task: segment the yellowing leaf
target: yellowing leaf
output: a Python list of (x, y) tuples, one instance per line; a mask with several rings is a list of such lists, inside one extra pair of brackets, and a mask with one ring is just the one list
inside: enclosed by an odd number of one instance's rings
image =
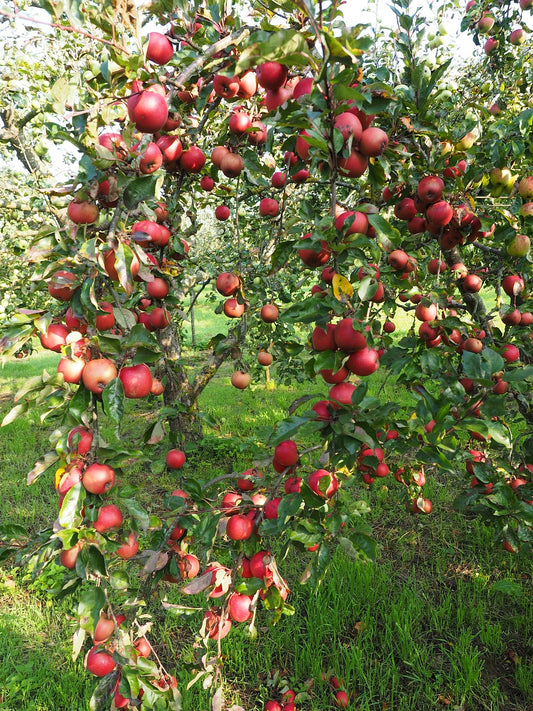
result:
[(65, 469), (64, 467), (61, 467), (56, 470), (55, 475), (55, 488), (58, 489), (61, 479), (66, 470)]
[(351, 284), (346, 278), (339, 274), (335, 274), (332, 281), (333, 291), (335, 298), (343, 303), (345, 303), (352, 297), (354, 292)]

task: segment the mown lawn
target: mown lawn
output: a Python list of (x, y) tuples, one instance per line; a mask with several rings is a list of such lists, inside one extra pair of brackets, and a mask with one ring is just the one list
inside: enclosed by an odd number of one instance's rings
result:
[[(269, 694), (268, 685), (276, 673), (302, 695), (297, 705), (300, 711), (324, 711), (334, 708), (331, 687), (320, 679), (328, 671), (342, 679), (350, 695), (350, 708), (365, 711), (419, 711), (452, 707), (458, 710), (533, 711), (533, 562), (508, 555), (493, 542), (490, 530), (477, 520), (456, 514), (450, 505), (459, 488), (459, 477), (431, 478), (426, 488), (435, 508), (429, 517), (412, 517), (404, 508), (399, 485), (392, 479), (361, 493), (372, 505), (371, 521), (380, 552), (376, 565), (357, 563), (338, 551), (325, 581), (315, 593), (297, 583), (308, 559), (295, 556), (279, 563), (291, 587), (296, 613), (271, 627), (266, 614), (259, 613), (258, 639), (251, 641), (242, 625), (222, 642), (228, 702), (240, 703), (247, 711), (261, 711)], [(5, 711), (81, 711), (87, 709), (93, 681), (70, 656), (71, 636), (76, 626), (69, 599), (57, 603), (46, 593), (62, 579), (63, 569), (53, 566), (44, 579), (32, 580), (23, 570), (12, 567), (8, 560), (0, 570), (0, 710)], [(306, 392), (317, 392), (318, 384), (266, 387), (262, 382), (241, 393), (230, 386), (228, 367), (219, 373), (203, 396), (202, 406), (218, 429), (207, 427), (200, 447), (189, 453), (185, 473), (205, 480), (234, 469), (249, 468), (251, 459), (268, 456), (270, 448), (257, 449), (253, 442), (267, 436), (270, 427), (287, 413), (288, 405)], [(21, 523), (33, 534), (49, 524), (58, 506), (52, 481), (40, 480), (28, 489), (24, 478), (38, 456), (47, 451), (50, 425), (41, 426), (37, 410), (0, 431), (0, 523)], [(186, 618), (157, 615), (151, 637), (162, 660), (177, 677), (183, 690), (190, 675), (184, 666), (193, 660), (194, 630), (199, 626), (199, 614)], [(0, 373), (1, 418), (10, 408), (14, 392), (32, 375), (55, 369), (56, 355), (37, 353), (27, 359), (10, 361)], [(183, 711), (207, 711), (207, 695), (198, 684), (183, 696)], [(168, 490), (176, 480), (163, 473), (155, 488), (147, 485), (145, 493), (147, 507), (156, 490)], [(126, 435), (133, 438), (145, 422), (132, 405), (133, 425)], [(169, 601), (180, 602), (179, 586), (165, 585)], [(130, 477), (142, 476), (133, 466)]]

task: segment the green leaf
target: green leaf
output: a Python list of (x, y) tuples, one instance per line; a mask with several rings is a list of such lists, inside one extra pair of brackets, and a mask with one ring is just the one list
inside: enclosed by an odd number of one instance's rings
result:
[(105, 412), (116, 424), (120, 423), (124, 415), (124, 400), (125, 402), (124, 389), (121, 381), (119, 377), (115, 378), (106, 385), (102, 392), (102, 400)]
[(124, 348), (132, 348), (143, 347), (150, 350), (156, 351), (160, 350), (156, 337), (141, 324), (134, 324), (124, 344)]
[(301, 427), (309, 422), (308, 418), (299, 416), (291, 416), (282, 421), (278, 426), (274, 437), (269, 444), (275, 446), (284, 440), (292, 438), (293, 436), (297, 434)]
[(124, 499), (123, 501), (132, 517), (139, 525), (144, 531), (148, 531), (149, 521), (149, 515), (143, 507), (134, 499)]
[(154, 175), (134, 179), (127, 184), (123, 192), (123, 195), (125, 206), (130, 209), (138, 206), (142, 202), (148, 201), (156, 197), (156, 192), (158, 177)]
[(64, 528), (75, 528), (81, 524), (83, 520), (81, 513), (81, 508), (86, 496), (86, 491), (81, 482), (78, 483), (71, 487), (65, 496), (59, 514), (58, 518), (60, 525)]
[(98, 621), (101, 611), (106, 603), (104, 591), (101, 587), (89, 587), (82, 591), (78, 605), (78, 614), (81, 628), (93, 635), (95, 626)]
[(388, 251), (394, 246), (399, 246), (401, 243), (401, 233), (384, 218), (378, 214), (368, 214), (368, 219), (370, 223), (376, 231), (378, 240), (385, 250)]

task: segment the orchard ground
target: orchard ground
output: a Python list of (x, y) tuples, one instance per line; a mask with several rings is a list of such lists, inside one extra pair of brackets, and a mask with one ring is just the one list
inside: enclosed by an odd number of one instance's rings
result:
[[(372, 504), (372, 528), (381, 548), (377, 566), (355, 562), (339, 550), (327, 578), (316, 593), (287, 576), (296, 613), (276, 626), (267, 626), (266, 617), (257, 621), (262, 633), (254, 642), (247, 637), (244, 624), (222, 643), (227, 697), (250, 711), (259, 711), (273, 694), (272, 679), (302, 694), (298, 708), (325, 711), (333, 706), (332, 686), (320, 679), (326, 671), (341, 679), (350, 696), (351, 708), (365, 710), (389, 708), (405, 711), (452, 707), (468, 710), (529, 711), (533, 706), (533, 607), (531, 561), (499, 550), (490, 530), (477, 519), (454, 513), (451, 503), (462, 485), (459, 473), (456, 478), (451, 475), (432, 477), (426, 488), (434, 506), (431, 517), (413, 516), (398, 505), (398, 485), (391, 476), (362, 495)], [(72, 663), (70, 637), (78, 622), (69, 616), (69, 602), (52, 604), (48, 591), (60, 587), (65, 571), (54, 564), (43, 578), (35, 580), (6, 565), (0, 572), (0, 710), (57, 711), (87, 708), (94, 681), (83, 669), (82, 660)], [(277, 386), (274, 366), (268, 390), (262, 381), (242, 393), (229, 385), (230, 370), (222, 369), (204, 394), (203, 410), (219, 427), (216, 433), (206, 425), (200, 448), (190, 453), (180, 476), (163, 471), (157, 482), (144, 488), (145, 507), (179, 484), (189, 470), (202, 479), (247, 467), (250, 458), (259, 455), (253, 442), (272, 427), (297, 397), (322, 389), (315, 383)], [(0, 486), (0, 519), (26, 527), (31, 536), (47, 525), (57, 495), (52, 484), (28, 489), (23, 478), (34, 462), (35, 451), (45, 451), (49, 431), (36, 412), (5, 427), (0, 445), (3, 470)], [(154, 605), (156, 652), (184, 689), (192, 676), (193, 644), (201, 613), (187, 617), (161, 616)], [(37, 351), (28, 358), (10, 361), (0, 373), (2, 415), (9, 410), (15, 391), (31, 376), (54, 368), (59, 356)], [(183, 695), (183, 711), (208, 708), (207, 693), (197, 684)], [(201, 307), (197, 316), (198, 340), (201, 344), (218, 325)], [(133, 440), (147, 423), (130, 401), (132, 427), (123, 434)], [(169, 603), (183, 602), (177, 585), (163, 583)], [(283, 561), (284, 571), (303, 570), (306, 561)], [(133, 467), (126, 476), (138, 482), (143, 473)], [(383, 377), (374, 387), (395, 388), (393, 383)], [(113, 438), (111, 426), (103, 436)], [(407, 410), (410, 405), (407, 394), (403, 401)]]

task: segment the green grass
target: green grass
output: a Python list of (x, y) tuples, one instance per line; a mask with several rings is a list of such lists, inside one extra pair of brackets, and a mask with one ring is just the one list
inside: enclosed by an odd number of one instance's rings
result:
[[(426, 490), (435, 507), (430, 517), (413, 517), (402, 508), (399, 484), (388, 480), (360, 493), (372, 504), (371, 522), (380, 547), (379, 562), (373, 566), (354, 562), (338, 551), (324, 584), (315, 592), (297, 583), (311, 553), (279, 562), (289, 583), (296, 614), (271, 627), (267, 613), (259, 611), (257, 640), (250, 640), (241, 624), (222, 643), (228, 705), (239, 702), (248, 711), (261, 711), (269, 695), (268, 682), (277, 671), (302, 696), (297, 705), (300, 711), (327, 711), (334, 707), (331, 688), (320, 676), (328, 671), (343, 679), (351, 698), (350, 708), (365, 711), (418, 711), (454, 707), (468, 711), (531, 711), (533, 707), (533, 606), (531, 561), (512, 557), (495, 547), (490, 530), (478, 520), (457, 515), (450, 506), (460, 482), (450, 475), (429, 480)], [(64, 574), (60, 568), (51, 568), (47, 579), (35, 581), (7, 563), (0, 571), (0, 710), (64, 711), (87, 709), (93, 681), (82, 670), (81, 660), (72, 663), (70, 646), (75, 624), (66, 601), (57, 603), (46, 594)], [(313, 384), (266, 388), (260, 383), (241, 393), (229, 385), (230, 365), (221, 370), (202, 396), (202, 407), (218, 425), (218, 432), (207, 428), (200, 448), (189, 453), (186, 472), (204, 480), (233, 469), (248, 468), (251, 458), (269, 457), (270, 448), (257, 449), (253, 443), (264, 436), (298, 396), (326, 389)], [(43, 480), (28, 489), (24, 477), (37, 458), (48, 449), (49, 426), (39, 426), (39, 412), (32, 412), (0, 431), (2, 470), (0, 481), (0, 522), (18, 522), (34, 533), (49, 524), (58, 500), (51, 481)], [(190, 677), (184, 666), (194, 660), (194, 634), (201, 616), (182, 618), (158, 615), (151, 635), (160, 656), (184, 687)], [(1, 416), (10, 409), (13, 394), (30, 376), (55, 369), (56, 355), (37, 353), (30, 358), (10, 362), (0, 373)], [(184, 694), (183, 711), (208, 709), (207, 693), (198, 684)], [(146, 502), (175, 484), (176, 476), (163, 475), (144, 491)], [(165, 590), (171, 602), (183, 602), (178, 586), (166, 584)], [(145, 422), (132, 403), (127, 403), (135, 423), (132, 437)], [(136, 478), (143, 469), (133, 467), (130, 475)]]

